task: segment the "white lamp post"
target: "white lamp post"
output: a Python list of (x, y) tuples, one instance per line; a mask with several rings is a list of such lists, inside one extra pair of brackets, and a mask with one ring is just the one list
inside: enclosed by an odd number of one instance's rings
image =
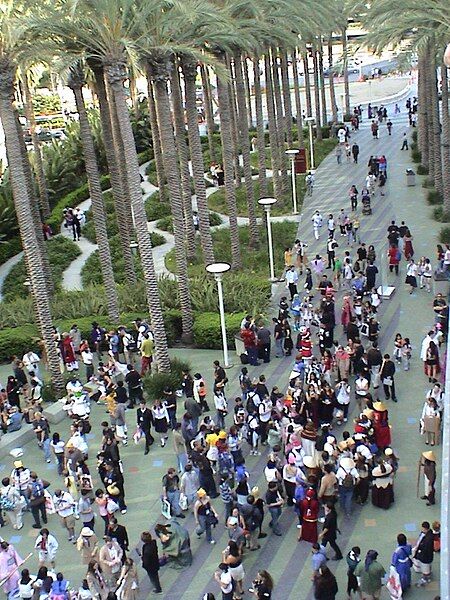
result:
[(314, 118), (312, 117), (306, 117), (305, 120), (308, 124), (309, 132), (310, 154), (310, 170), (313, 175), (315, 171), (314, 158), (313, 135), (313, 128)]
[(133, 255), (135, 255), (137, 254), (138, 244), (135, 240), (132, 240), (129, 244), (129, 246), (131, 250)]
[(272, 239), (272, 234), (270, 216), (270, 212), (271, 208), (277, 201), (277, 199), (268, 197), (269, 198), (262, 198), (257, 202), (266, 210), (267, 222), (268, 243), (269, 251), (270, 277), (270, 281), (276, 281), (274, 270), (273, 244)]
[(219, 307), (221, 328), (224, 360), (224, 368), (229, 368), (233, 366), (229, 361), (228, 353), (227, 338), (223, 297), (222, 280), (222, 275), (230, 270), (231, 266), (227, 263), (222, 262), (220, 263), (214, 263), (210, 264), (205, 267), (207, 272), (214, 275), (214, 277), (217, 283), (219, 303)]
[(291, 176), (292, 186), (293, 208), (293, 214), (297, 214), (297, 196), (296, 185), (295, 162), (295, 158), (299, 151), (298, 149), (289, 149), (284, 152), (289, 157), (291, 164)]

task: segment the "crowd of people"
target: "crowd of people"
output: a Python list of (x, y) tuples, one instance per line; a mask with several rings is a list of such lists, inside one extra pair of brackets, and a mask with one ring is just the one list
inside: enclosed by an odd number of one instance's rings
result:
[[(367, 176), (359, 193), (355, 183), (348, 192), (350, 206), (325, 219), (318, 210), (312, 216), (313, 238), (309, 243), (298, 238), (284, 253), (286, 295), (281, 296), (271, 330), (259, 316), (246, 315), (239, 330), (244, 345), (238, 395), (230, 398), (228, 375), (218, 360), (213, 363), (214, 377), (209, 394), (204, 375), (185, 370), (178, 387), (166, 386), (158, 398), (145, 399), (142, 378), (153, 369), (153, 335), (145, 320), (137, 319), (133, 332), (124, 327), (107, 331), (94, 322), (86, 340), (75, 323), (68, 332), (54, 334), (63, 369), (70, 373), (66, 397), (61, 400), (68, 417), (53, 433), (43, 411), (41, 364), (46, 358), (33, 351), (12, 360), (12, 374), (0, 394), (2, 430), (8, 433), (17, 421), (31, 423), (44, 461), (57, 463), (58, 485), (53, 487), (41, 472), (31, 471), (24, 456), (15, 457), (10, 475), (3, 478), (0, 493), (0, 523), (21, 531), (29, 512), (33, 521), (35, 558), (19, 556), (12, 543), (0, 542), (0, 577), (5, 591), (21, 598), (60, 600), (138, 600), (141, 586), (137, 567), (140, 562), (155, 593), (164, 593), (159, 574), (163, 568), (186, 569), (193, 563), (192, 535), (213, 547), (225, 530), (228, 540), (204, 599), (240, 600), (248, 590), (256, 599), (271, 598), (275, 587), (271, 574), (262, 568), (255, 573), (247, 557), (261, 548), (269, 536), (281, 537), (295, 523), (298, 543), (309, 549), (311, 578), (315, 600), (333, 600), (341, 590), (328, 562), (328, 545), (333, 553), (330, 560), (347, 562), (347, 597), (379, 598), (382, 587), (406, 591), (413, 583), (412, 571), (419, 573), (413, 584), (423, 588), (431, 581), (434, 555), (439, 549), (439, 523), (425, 517), (436, 501), (436, 454), (444, 409), (441, 348), (448, 319), (448, 306), (441, 293), (435, 296), (429, 331), (419, 352), (429, 386), (419, 418), (421, 440), (429, 447), (420, 454), (419, 472), (425, 520), (413, 545), (403, 532), (392, 532), (392, 554), (389, 565), (379, 560), (375, 541), (343, 551), (341, 535), (369, 502), (379, 510), (388, 510), (396, 500), (396, 485), (401, 458), (394, 449), (396, 434), (388, 420), (402, 396), (396, 386), (397, 370), (410, 371), (413, 350), (409, 337), (397, 332), (391, 349), (383, 338), (382, 316), (381, 261), (385, 261), (393, 278), (399, 274), (402, 261), (406, 262), (405, 283), (412, 294), (419, 287), (431, 293), (432, 261), (427, 256), (414, 263), (413, 237), (406, 223), (392, 221), (387, 230), (388, 255), (363, 241), (364, 221), (358, 214), (358, 201), (369, 207), (387, 183), (387, 157), (375, 153), (369, 160)], [(174, 458), (161, 480), (161, 522), (142, 532), (139, 540), (130, 540), (124, 522), (127, 514), (126, 483), (121, 454), (126, 452), (131, 428), (133, 441), (148, 455), (156, 439)], [(64, 540), (54, 525), (57, 518), (86, 571), (81, 582), (68, 582), (57, 557)], [(252, 375), (252, 367), (283, 359), (292, 363), (288, 380), (268, 382), (264, 374)], [(106, 410), (108, 417), (101, 422), (101, 445), (94, 459), (89, 448), (92, 410)], [(357, 163), (358, 155), (344, 131), (339, 137), (341, 152)], [(324, 223), (326, 262), (319, 253), (308, 257), (308, 247), (320, 240)], [(450, 248), (437, 250), (439, 266), (450, 265)], [(249, 467), (249, 456), (258, 457), (259, 471)], [(355, 110), (354, 129), (358, 128), (362, 114)]]

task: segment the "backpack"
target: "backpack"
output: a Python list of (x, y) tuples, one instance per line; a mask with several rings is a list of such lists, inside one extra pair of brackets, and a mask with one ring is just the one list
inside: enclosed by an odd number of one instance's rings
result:
[(353, 476), (344, 469), (344, 471), (346, 474), (342, 482), (342, 487), (349, 489), (353, 487), (354, 485), (354, 480)]
[(255, 403), (253, 399), (255, 395), (255, 392), (250, 392), (247, 396), (246, 409), (249, 414), (256, 412), (257, 412), (257, 408)]

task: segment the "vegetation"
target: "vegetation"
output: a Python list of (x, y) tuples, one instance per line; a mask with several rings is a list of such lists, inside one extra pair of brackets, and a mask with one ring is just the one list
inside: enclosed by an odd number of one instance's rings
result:
[[(161, 230), (173, 233), (173, 219), (171, 215), (170, 215), (158, 220), (156, 224), (156, 227)], [(222, 218), (216, 213), (210, 211), (209, 216), (210, 227), (218, 226), (222, 224)]]

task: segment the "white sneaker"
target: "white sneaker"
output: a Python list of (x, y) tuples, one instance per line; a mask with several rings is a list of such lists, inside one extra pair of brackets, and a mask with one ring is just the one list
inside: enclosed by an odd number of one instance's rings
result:
[(216, 544), (216, 541), (215, 540), (211, 540), (209, 543), (212, 545)]

